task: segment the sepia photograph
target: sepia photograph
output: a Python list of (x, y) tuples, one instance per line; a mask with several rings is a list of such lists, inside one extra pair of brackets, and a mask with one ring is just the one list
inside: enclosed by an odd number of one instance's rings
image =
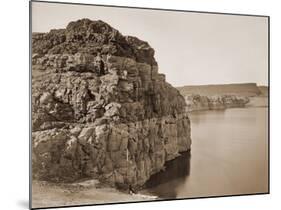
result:
[(169, 200), (244, 195), (269, 194), (269, 16), (257, 15), (187, 11), (66, 3), (30, 1), (30, 107), (31, 131), (30, 146), (30, 209), (45, 208)]

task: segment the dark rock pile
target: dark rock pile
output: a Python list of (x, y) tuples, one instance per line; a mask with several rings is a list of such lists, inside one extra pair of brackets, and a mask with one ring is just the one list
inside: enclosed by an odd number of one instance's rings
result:
[(32, 160), (33, 177), (37, 179), (56, 181), (72, 181), (87, 177), (95, 178), (116, 186), (141, 186), (148, 180), (151, 175), (163, 169), (165, 162), (178, 156), (180, 152), (190, 150), (190, 123), (188, 117), (185, 113), (185, 101), (178, 91), (165, 81), (165, 75), (158, 73), (158, 67), (154, 57), (154, 51), (147, 42), (142, 41), (135, 37), (125, 36), (107, 24), (101, 21), (92, 21), (88, 19), (82, 19), (68, 24), (67, 29), (52, 30), (48, 33), (33, 33), (32, 38), (32, 140), (33, 151)]

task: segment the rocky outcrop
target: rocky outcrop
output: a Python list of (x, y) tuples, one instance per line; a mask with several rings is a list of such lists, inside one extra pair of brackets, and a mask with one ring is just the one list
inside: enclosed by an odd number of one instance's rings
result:
[(268, 86), (258, 86), (259, 89), (261, 93), (259, 96), (264, 97), (268, 97), (269, 93), (269, 89)]
[(259, 96), (249, 97), (250, 101), (251, 102), (247, 103), (247, 107), (268, 107), (269, 105), (269, 87), (267, 86), (258, 86), (259, 90), (260, 90), (261, 94), (257, 95)]
[(191, 142), (190, 137), (190, 124), (189, 119), (185, 112), (185, 101), (178, 91), (165, 81), (165, 75), (158, 73), (158, 67), (154, 57), (154, 51), (147, 42), (142, 41), (135, 37), (125, 36), (104, 22), (82, 19), (68, 24), (67, 29), (52, 30), (48, 33), (36, 33), (32, 35), (32, 160), (33, 178), (56, 181), (71, 181), (87, 177), (96, 178), (115, 186), (125, 187), (132, 186), (141, 186), (154, 174), (164, 168), (165, 162), (178, 156), (180, 152), (189, 150)]
[(250, 102), (248, 97), (229, 95), (222, 95), (204, 96), (196, 94), (191, 94), (193, 95), (189, 95), (185, 96), (185, 98), (187, 105), (186, 109), (189, 113), (190, 111), (209, 110), (214, 110), (230, 108), (239, 107), (245, 107), (246, 104)]

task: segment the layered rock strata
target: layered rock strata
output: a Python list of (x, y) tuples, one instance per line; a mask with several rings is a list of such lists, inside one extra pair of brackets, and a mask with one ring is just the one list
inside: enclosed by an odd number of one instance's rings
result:
[(250, 102), (248, 101), (250, 101), (248, 97), (231, 95), (217, 95), (207, 96), (196, 94), (193, 94), (185, 96), (185, 99), (187, 104), (186, 108), (187, 112), (193, 111), (208, 110), (216, 110), (229, 108), (242, 107), (246, 107), (244, 106)]
[(84, 177), (96, 178), (115, 186), (141, 186), (154, 174), (164, 168), (165, 162), (178, 156), (180, 152), (190, 150), (190, 121), (185, 112), (186, 102), (177, 90), (165, 81), (165, 75), (158, 73), (158, 67), (154, 57), (154, 51), (147, 42), (142, 41), (135, 37), (124, 36), (118, 31), (102, 21), (92, 21), (88, 19), (82, 19), (68, 24), (67, 29), (52, 30), (48, 33), (33, 33), (32, 38), (32, 160), (33, 177), (37, 179), (56, 181), (73, 181)]
[(207, 85), (203, 85), (187, 86), (177, 87), (177, 88), (181, 93), (184, 96), (195, 94), (197, 94), (205, 96), (210, 96), (221, 95), (221, 96), (225, 95), (238, 96), (249, 97), (258, 96), (261, 94), (261, 90), (257, 85), (256, 83), (235, 83), (233, 84), (221, 84)]

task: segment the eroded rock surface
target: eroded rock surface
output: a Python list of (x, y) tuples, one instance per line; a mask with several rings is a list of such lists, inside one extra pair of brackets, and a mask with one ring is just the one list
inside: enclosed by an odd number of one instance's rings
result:
[(148, 180), (151, 175), (163, 169), (165, 162), (178, 156), (180, 152), (189, 150), (191, 142), (190, 137), (190, 124), (189, 119), (185, 112), (185, 101), (178, 91), (165, 81), (165, 75), (158, 73), (158, 67), (154, 57), (154, 51), (147, 42), (142, 41), (135, 37), (125, 36), (107, 24), (101, 21), (92, 21), (88, 19), (82, 19), (68, 24), (67, 29), (52, 30), (48, 33), (34, 33), (32, 37), (32, 128), (33, 156), (32, 165), (34, 178), (39, 179), (57, 181), (73, 181), (81, 178), (92, 177), (116, 186), (141, 186)]

